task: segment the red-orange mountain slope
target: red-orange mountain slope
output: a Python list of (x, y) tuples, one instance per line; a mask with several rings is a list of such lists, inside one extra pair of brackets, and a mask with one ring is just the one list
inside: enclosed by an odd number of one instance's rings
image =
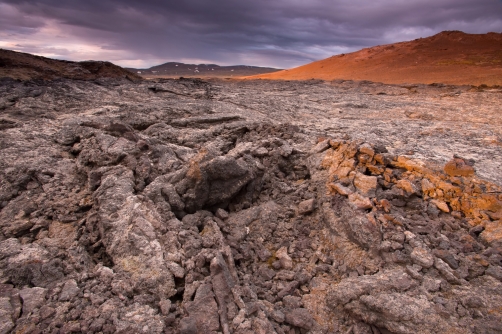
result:
[(327, 80), (343, 79), (348, 80), (367, 80), (392, 84), (415, 83), (440, 83), (460, 85), (502, 85), (502, 33), (468, 34), (458, 31), (446, 31), (430, 37), (417, 39), (412, 41), (379, 46), (363, 49), (359, 51), (335, 56), (288, 70), (254, 76), (247, 78), (256, 78), (282, 80), (305, 80), (313, 78)]

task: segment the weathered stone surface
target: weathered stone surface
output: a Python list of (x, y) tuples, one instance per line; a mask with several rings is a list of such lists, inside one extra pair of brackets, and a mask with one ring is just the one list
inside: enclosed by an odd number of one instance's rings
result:
[(328, 139), (326, 139), (318, 143), (311, 149), (312, 154), (313, 153), (318, 153), (322, 152), (326, 150), (330, 147), (330, 144)]
[(181, 319), (179, 328), (180, 334), (197, 334), (198, 332), (195, 319), (188, 317)]
[(218, 253), (211, 261), (210, 270), (211, 268), (211, 280), (213, 289), (218, 305), (218, 311), (220, 318), (220, 324), (224, 332), (228, 332), (229, 328), (228, 319), (236, 315), (231, 316), (231, 312), (236, 312), (236, 306), (234, 300), (232, 289), (236, 283), (234, 279), (231, 275), (227, 265), (222, 255)]
[(281, 248), (277, 250), (275, 256), (279, 259), (281, 266), (281, 267), (287, 270), (292, 269), (293, 265), (293, 262), (291, 258), (288, 254), (287, 249), (286, 247), (281, 247)]
[(451, 176), (462, 176), (466, 177), (473, 176), (475, 172), (474, 168), (470, 165), (465, 162), (464, 159), (454, 157), (454, 159), (450, 161), (445, 165), (444, 169), (447, 174)]
[(196, 323), (197, 333), (216, 331), (220, 326), (218, 311), (218, 306), (214, 298), (211, 285), (207, 284), (203, 284), (198, 288), (193, 302), (191, 302), (187, 305), (185, 307), (189, 314), (190, 319)]
[(47, 289), (36, 287), (32, 288), (26, 288), (20, 291), (19, 294), (22, 300), (23, 304), (22, 313), (26, 315), (32, 312), (35, 308), (39, 308), (44, 305), (47, 292)]
[(299, 286), (300, 283), (297, 281), (293, 281), (291, 282), (286, 284), (284, 288), (280, 291), (278, 292), (277, 296), (280, 298), (282, 298), (291, 294), (295, 292), (295, 291)]
[(440, 280), (427, 277), (422, 281), (422, 284), (423, 288), (430, 292), (435, 292), (439, 290), (441, 285), (441, 280)]
[(502, 281), (502, 268), (499, 266), (489, 266), (489, 267), (485, 272), (486, 275), (489, 275), (499, 280), (500, 281)]
[(17, 319), (13, 319), (11, 315), (12, 311), (12, 307), (10, 301), (10, 299), (5, 297), (1, 297), (0, 300), (0, 333), (5, 334), (10, 332), (15, 326), (15, 320)]
[[(472, 127), (467, 123), (471, 102), (482, 96), (484, 108), (498, 110), (500, 94), (471, 92), (461, 86), (462, 95), (435, 99), (452, 88), (435, 86), (417, 86), (412, 95), (407, 88), (370, 83), (340, 82), (231, 82), (184, 79), (141, 83), (113, 81), (106, 83), (64, 80), (50, 83), (0, 81), (0, 93), (0, 151), (0, 282), (1, 320), (1, 331), (137, 333), (278, 333), (299, 332), (328, 333), (332, 331), (415, 333), (491, 333), (500, 329), (502, 297), (500, 275), (502, 229), (500, 223), (500, 145), (485, 142), (500, 131), (495, 111), (488, 125)], [(451, 151), (476, 160), (477, 177), (452, 175), (424, 161), (438, 164), (448, 159)], [(427, 123), (408, 117), (401, 108), (440, 113), (444, 106), (450, 111), (443, 118), (455, 129), (456, 110), (462, 110), (462, 131), (446, 131), (431, 119)], [(359, 109), (344, 105), (357, 100), (371, 107)], [(382, 103), (394, 106), (374, 118)], [(305, 94), (316, 98), (319, 103), (306, 102)], [(262, 94), (265, 86), (273, 95)], [(392, 122), (379, 120), (391, 116)]]
[(445, 278), (449, 283), (454, 284), (460, 284), (461, 282), (453, 273), (449, 266), (442, 260), (438, 258), (434, 258), (434, 266)]
[(278, 323), (280, 324), (284, 322), (285, 321), (285, 317), (284, 313), (278, 310), (274, 310), (271, 315), (272, 319)]
[(366, 322), (389, 330), (395, 333), (412, 333), (418, 330), (423, 333), (433, 333), (437, 330), (453, 330), (436, 313), (433, 304), (425, 299), (419, 298), (414, 298), (403, 294), (393, 293), (362, 296), (359, 300), (348, 305), (347, 309), (361, 317)]
[(293, 310), (301, 307), (301, 299), (300, 297), (290, 296), (285, 296), (283, 299), (283, 303), (286, 308)]
[(377, 185), (377, 178), (374, 176), (367, 176), (363, 174), (359, 173), (356, 173), (354, 180), (354, 185), (359, 192), (363, 195), (369, 197), (374, 197)]
[(353, 194), (349, 194), (348, 199), (349, 199), (349, 203), (356, 209), (364, 210), (371, 209), (373, 206), (371, 202), (368, 198), (356, 193), (351, 193)]
[(329, 190), (335, 191), (341, 195), (346, 196), (350, 195), (352, 192), (349, 188), (345, 187), (342, 185), (338, 183), (332, 183), (334, 184), (330, 184), (327, 186), (331, 189)]
[(164, 315), (168, 315), (169, 314), (172, 303), (169, 299), (164, 299), (159, 302), (159, 306), (162, 314)]
[(407, 180), (405, 180), (401, 179), (403, 180), (399, 180), (396, 182), (396, 186), (400, 189), (404, 190), (407, 194), (412, 194), (417, 192), (417, 189), (415, 185), (411, 182)]
[(410, 255), (410, 256), (414, 263), (415, 263), (425, 268), (430, 268), (434, 263), (434, 258), (432, 254), (428, 251), (426, 249), (419, 247), (415, 247), (417, 248), (414, 248)]
[(228, 212), (227, 212), (224, 210), (220, 208), (218, 208), (215, 214), (218, 218), (224, 220), (228, 218)]
[(298, 210), (299, 214), (308, 214), (312, 212), (314, 210), (315, 206), (315, 201), (314, 199), (311, 199), (307, 200), (300, 202), (298, 206)]
[(398, 270), (386, 272), (371, 276), (350, 277), (332, 288), (328, 296), (328, 304), (335, 306), (340, 305), (345, 305), (353, 300), (357, 300), (360, 296), (381, 291), (394, 290), (403, 292), (418, 285), (409, 275), (402, 271)]
[(430, 202), (436, 206), (437, 208), (443, 212), (447, 212), (446, 213), (450, 212), (450, 210), (446, 202), (438, 200), (431, 200)]
[(276, 274), (276, 272), (268, 267), (269, 266), (262, 266), (259, 271), (259, 273), (264, 280), (271, 280)]
[(265, 318), (255, 318), (253, 322), (252, 326), (254, 333), (261, 334), (273, 333), (274, 329), (271, 323)]
[(285, 321), (290, 324), (294, 326), (309, 330), (313, 327), (314, 321), (313, 317), (312, 316), (307, 309), (301, 308), (296, 308), (291, 311), (286, 313), (285, 316)]
[[(71, 300), (76, 296), (77, 296), (80, 291), (78, 287), (77, 282), (74, 280), (68, 280), (64, 285), (60, 294), (59, 299), (61, 301), (67, 301)], [(40, 289), (39, 293), (43, 293), (42, 289), (41, 291)]]

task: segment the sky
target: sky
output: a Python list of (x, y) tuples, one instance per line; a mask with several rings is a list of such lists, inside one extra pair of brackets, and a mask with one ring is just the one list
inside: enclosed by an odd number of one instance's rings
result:
[(31, 0), (0, 0), (0, 48), (30, 53), (57, 59), (75, 60), (107, 60), (124, 67), (145, 68), (170, 61), (189, 63), (213, 63), (221, 65), (250, 65), (283, 68), (291, 68), (338, 54), (356, 51), (362, 48), (431, 36), (445, 30), (459, 30), (470, 33), (502, 32), (502, 0), (251, 0)]

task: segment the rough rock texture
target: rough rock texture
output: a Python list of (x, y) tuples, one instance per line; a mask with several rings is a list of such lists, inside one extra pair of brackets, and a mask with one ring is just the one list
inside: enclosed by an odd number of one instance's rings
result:
[[(441, 97), (453, 88), (420, 86), (415, 93), (406, 88), (365, 83), (327, 83), (319, 82), (281, 83), (168, 80), (134, 83), (119, 80), (101, 83), (65, 80), (43, 83), (2, 80), (0, 87), (0, 333), (457, 333), (498, 333), (502, 327), (502, 202), (500, 170), (501, 161), (499, 116), (486, 112), (487, 124), (476, 130), (477, 124), (460, 123), (462, 134), (434, 132), (442, 121), (427, 122), (403, 115), (392, 120), (365, 120), (383, 109), (421, 103), (443, 109), (462, 104), (468, 114), (483, 99), (485, 111), (495, 110), (501, 101), (500, 92), (482, 92), (464, 87), (456, 88), (460, 95)], [(419, 145), (415, 131), (429, 131)], [(357, 100), (368, 105), (364, 108), (354, 107)], [(489, 131), (494, 143), (485, 145)], [(333, 103), (339, 103), (335, 116)], [(397, 110), (384, 113), (397, 116)]]

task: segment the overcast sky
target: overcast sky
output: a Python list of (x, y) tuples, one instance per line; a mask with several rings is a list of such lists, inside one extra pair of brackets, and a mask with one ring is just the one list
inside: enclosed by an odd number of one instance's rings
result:
[(32, 53), (58, 59), (79, 60), (109, 60), (118, 65), (143, 68), (170, 61), (193, 63), (216, 63), (222, 65), (240, 64), (286, 68), (293, 67), (341, 53), (347, 53), (366, 47), (430, 36), (444, 30), (460, 30), (470, 33), (502, 32), (502, 0), (251, 0), (30, 0), (0, 0), (0, 48)]

